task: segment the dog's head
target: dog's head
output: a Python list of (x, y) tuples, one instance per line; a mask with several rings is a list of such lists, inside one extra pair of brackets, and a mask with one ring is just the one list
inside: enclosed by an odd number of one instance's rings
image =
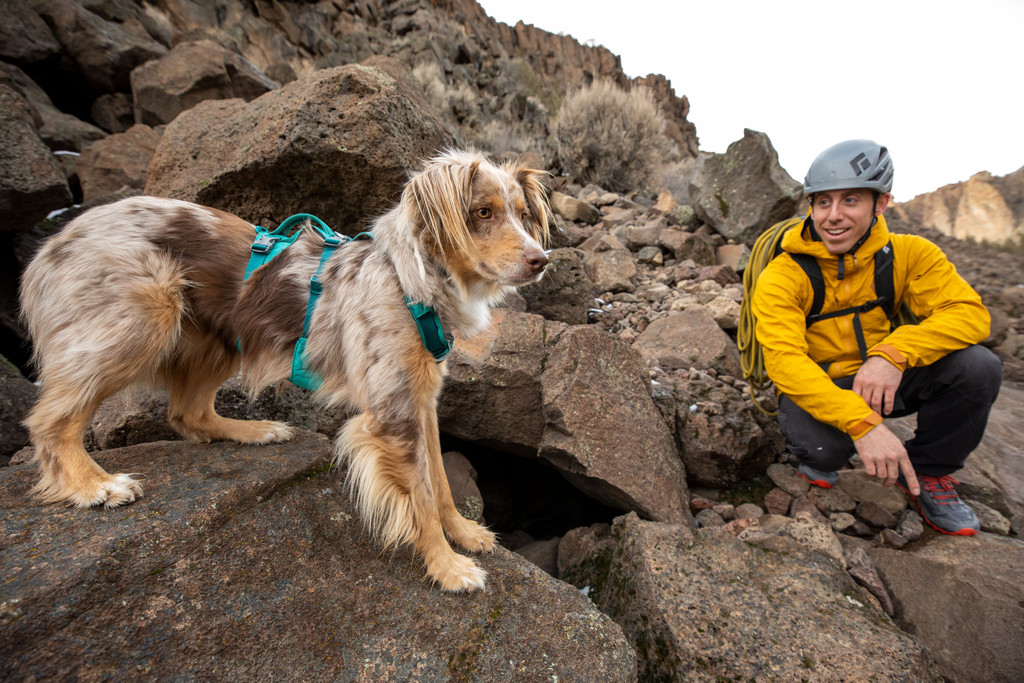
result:
[(406, 203), (420, 232), (419, 240), (433, 257), (444, 263), (447, 270), (464, 290), (475, 289), (475, 285), (522, 286), (541, 279), (548, 259), (542, 247), (548, 236), (550, 213), (542, 180), (545, 173), (514, 161), (497, 166), (474, 152), (450, 151), (436, 157), (406, 186), (402, 202)]

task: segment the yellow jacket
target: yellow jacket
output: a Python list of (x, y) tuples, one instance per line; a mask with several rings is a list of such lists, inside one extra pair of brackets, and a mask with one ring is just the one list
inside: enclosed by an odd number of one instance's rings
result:
[[(881, 215), (866, 240), (853, 255), (835, 256), (828, 253), (823, 243), (812, 239), (808, 220), (784, 234), (781, 247), (788, 252), (812, 254), (818, 261), (826, 285), (822, 313), (874, 301), (874, 254), (892, 240), (896, 309), (904, 300), (922, 323), (892, 329), (881, 306), (860, 315), (869, 356), (880, 355), (901, 368), (926, 366), (954, 351), (979, 342), (989, 335), (990, 317), (978, 294), (965, 281), (937, 246), (920, 236), (890, 233)], [(832, 379), (855, 374), (862, 364), (851, 315), (818, 321), (808, 328), (805, 321), (811, 307), (813, 292), (809, 278), (794, 260), (783, 254), (771, 261), (758, 278), (753, 300), (757, 338), (763, 349), (765, 368), (777, 389), (821, 422), (830, 424), (857, 439), (883, 420), (858, 394), (835, 386)], [(843, 280), (838, 279), (839, 258), (845, 259)]]

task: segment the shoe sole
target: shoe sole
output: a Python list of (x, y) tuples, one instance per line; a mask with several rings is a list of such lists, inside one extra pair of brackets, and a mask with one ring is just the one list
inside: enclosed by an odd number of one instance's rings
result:
[(965, 528), (955, 531), (951, 531), (943, 529), (937, 526), (929, 520), (918, 499), (906, 488), (901, 484), (896, 484), (913, 500), (919, 509), (922, 519), (930, 526), (937, 531), (946, 535), (963, 536), (976, 536), (978, 532), (971, 528)]

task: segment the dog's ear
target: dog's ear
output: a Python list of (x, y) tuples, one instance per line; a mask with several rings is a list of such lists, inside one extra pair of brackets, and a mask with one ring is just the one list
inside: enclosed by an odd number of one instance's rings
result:
[(431, 161), (422, 172), (413, 177), (404, 190), (402, 200), (414, 213), (416, 222), (427, 238), (443, 250), (452, 249), (470, 253), (474, 248), (467, 222), (472, 194), (473, 181), (479, 169), (479, 160), (460, 162), (447, 157), (440, 157)]
[(550, 234), (551, 215), (544, 180), (549, 174), (544, 171), (538, 170), (525, 166), (520, 166), (515, 169), (515, 176), (522, 189), (533, 220), (530, 225), (533, 236), (540, 244), (546, 245)]

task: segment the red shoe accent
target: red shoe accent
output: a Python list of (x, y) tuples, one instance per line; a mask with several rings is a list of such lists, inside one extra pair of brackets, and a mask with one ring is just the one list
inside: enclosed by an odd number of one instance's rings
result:
[(813, 485), (823, 488), (829, 489), (833, 488), (829, 482), (825, 480), (815, 480), (808, 477), (803, 474), (798, 472), (798, 475), (805, 479)]

